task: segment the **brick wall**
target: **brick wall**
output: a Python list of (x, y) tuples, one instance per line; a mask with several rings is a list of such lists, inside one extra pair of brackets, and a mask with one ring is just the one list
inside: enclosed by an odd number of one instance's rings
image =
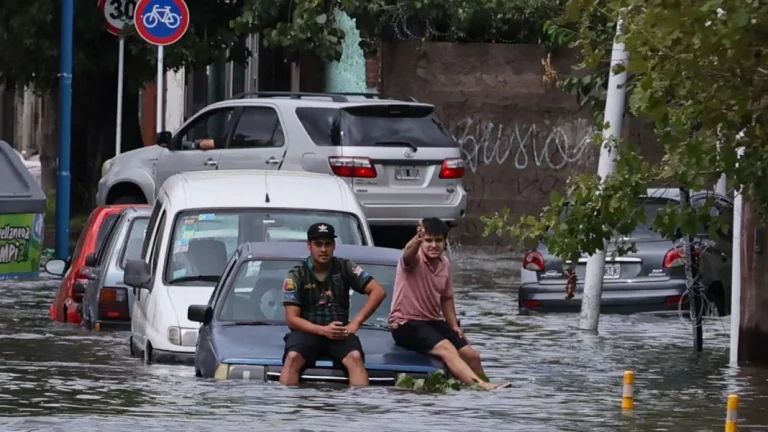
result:
[(374, 55), (366, 58), (366, 87), (369, 89), (376, 89), (380, 91), (382, 87), (381, 62), (381, 52), (380, 50)]

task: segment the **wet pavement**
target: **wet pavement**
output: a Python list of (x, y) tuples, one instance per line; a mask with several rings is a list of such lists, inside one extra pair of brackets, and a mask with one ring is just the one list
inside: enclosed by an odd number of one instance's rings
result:
[[(491, 392), (469, 390), (437, 395), (423, 395), (395, 389), (369, 388), (365, 389), (285, 388), (273, 383), (219, 382), (195, 378), (191, 366), (146, 365), (128, 356), (128, 332), (91, 333), (76, 327), (52, 323), (46, 314), (58, 283), (55, 279), (17, 283), (0, 281), (0, 430), (219, 430), (408, 431), (491, 430), (558, 431), (723, 431), (726, 395), (734, 393), (741, 395), (740, 431), (768, 431), (768, 369), (728, 368), (728, 319), (707, 319), (704, 332), (705, 347), (702, 355), (693, 354), (690, 327), (678, 317), (646, 315), (601, 317), (599, 336), (577, 331), (577, 314), (518, 316), (515, 290), (520, 264), (510, 256), (462, 249), (455, 251), (457, 300), (460, 317), (470, 340), (482, 354), (487, 373), (495, 381), (513, 381), (514, 388)], [(636, 371), (635, 409), (627, 415), (620, 410), (622, 375), (625, 368)]]

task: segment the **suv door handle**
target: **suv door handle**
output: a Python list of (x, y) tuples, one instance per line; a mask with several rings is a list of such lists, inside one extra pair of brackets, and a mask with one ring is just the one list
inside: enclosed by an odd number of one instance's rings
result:
[(218, 162), (216, 160), (212, 159), (208, 159), (202, 164), (205, 166), (217, 166), (218, 164)]
[(267, 162), (265, 163), (270, 164), (278, 164), (281, 162), (280, 159), (278, 159), (274, 157), (271, 157), (265, 161)]

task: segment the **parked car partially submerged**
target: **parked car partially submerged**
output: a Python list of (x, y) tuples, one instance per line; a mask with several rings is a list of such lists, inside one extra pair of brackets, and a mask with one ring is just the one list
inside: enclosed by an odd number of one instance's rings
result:
[(133, 289), (124, 284), (123, 278), (125, 265), (128, 260), (140, 258), (141, 249), (150, 214), (150, 206), (137, 205), (123, 210), (109, 233), (104, 245), (95, 252), (86, 257), (86, 265), (91, 266), (91, 276), (83, 297), (82, 306), (83, 323), (87, 328), (98, 330), (105, 326), (118, 327), (129, 325), (134, 296)]
[[(612, 256), (613, 247), (607, 248), (602, 294), (601, 313), (630, 313), (676, 311), (681, 307), (688, 308), (688, 290), (684, 264), (685, 253), (679, 241), (665, 238), (650, 228), (658, 211), (669, 203), (679, 204), (680, 197), (678, 189), (648, 189), (646, 196), (638, 198), (637, 205), (645, 208), (647, 223), (639, 225), (628, 240), (635, 241), (637, 252), (622, 256)], [(577, 284), (574, 297), (568, 300), (565, 295), (568, 276), (565, 270), (570, 263), (552, 255), (543, 243), (539, 243), (537, 247), (524, 255), (518, 299), (520, 311), (555, 312), (576, 312), (580, 311), (586, 268), (587, 256), (581, 257), (575, 268)], [(728, 315), (730, 307), (732, 233), (730, 228), (716, 240), (708, 241), (706, 232), (696, 237), (705, 240), (706, 246), (697, 250), (698, 269), (706, 297), (720, 316)], [(716, 215), (723, 214), (732, 221), (733, 205), (727, 198), (710, 192), (701, 191), (690, 194), (691, 204), (695, 207), (707, 205), (709, 198), (715, 199), (709, 214)]]
[[(288, 332), (282, 300), (282, 283), (291, 268), (307, 259), (308, 252), (305, 244), (291, 243), (247, 243), (240, 246), (228, 264), (207, 305), (191, 305), (188, 310), (188, 320), (202, 323), (196, 347), (195, 370), (197, 376), (221, 379), (244, 379), (275, 381), (279, 380), (284, 350), (284, 337)], [(385, 289), (388, 295), (379, 308), (357, 332), (364, 349), (365, 363), (371, 385), (394, 385), (400, 372), (419, 378), (424, 378), (433, 371), (444, 370), (444, 366), (438, 358), (405, 349), (395, 345), (386, 325), (392, 298), (396, 268), (401, 251), (387, 248), (339, 245), (334, 255), (355, 261), (377, 280)], [(308, 365), (301, 375), (302, 382), (325, 382), (348, 383), (345, 369), (328, 358), (320, 357), (313, 365)], [(350, 291), (350, 317), (358, 313), (367, 300), (367, 296)]]

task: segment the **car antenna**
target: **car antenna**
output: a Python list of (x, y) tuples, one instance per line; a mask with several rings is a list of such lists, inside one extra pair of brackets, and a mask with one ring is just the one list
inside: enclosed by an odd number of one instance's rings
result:
[(265, 201), (266, 203), (270, 203), (270, 199), (268, 191), (268, 177), (266, 173), (264, 173), (265, 179), (265, 185), (267, 190), (265, 193)]

